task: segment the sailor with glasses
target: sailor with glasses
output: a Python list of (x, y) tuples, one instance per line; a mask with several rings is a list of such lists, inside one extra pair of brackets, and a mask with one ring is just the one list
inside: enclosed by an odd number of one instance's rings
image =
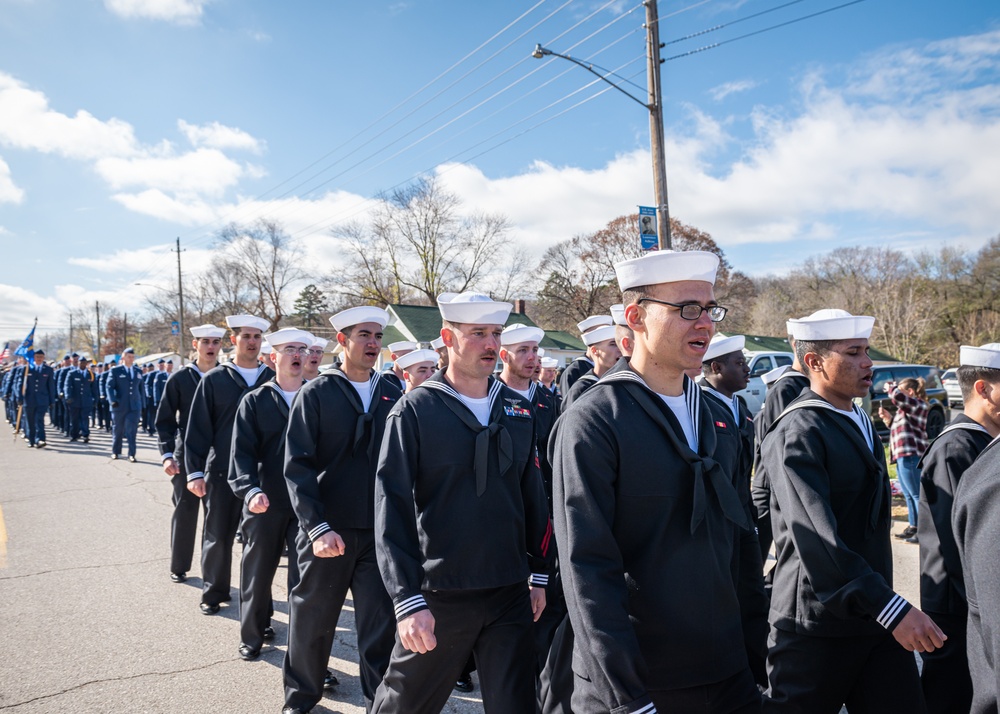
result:
[[(713, 406), (685, 372), (700, 368), (717, 322), (727, 313), (715, 300), (713, 288), (720, 259), (712, 253), (663, 251), (614, 265), (623, 294), (624, 318), (635, 337), (630, 361), (622, 360), (557, 420), (550, 447), (554, 468), (553, 517), (568, 611), (574, 634), (572, 711), (606, 711), (649, 714), (657, 711), (760, 712), (760, 696), (746, 657), (743, 611), (762, 612), (762, 604), (740, 601), (743, 593), (763, 595), (760, 560), (750, 521), (748, 488), (736, 482), (741, 444), (731, 411)], [(751, 538), (753, 548), (743, 548), (743, 537)]]
[(269, 620), (273, 614), (271, 587), (284, 547), (288, 547), (287, 589), (290, 593), (299, 579), (294, 545), (299, 524), (292, 510), (284, 475), (285, 437), (292, 401), (303, 383), (302, 371), (313, 337), (304, 330), (286, 328), (266, 335), (265, 340), (272, 345), (276, 371), (274, 378), (243, 396), (235, 417), (232, 451), (228, 479), (233, 492), (243, 505), (240, 529), (244, 539), (240, 576), (240, 656), (245, 660), (257, 659), (265, 641), (275, 637)]

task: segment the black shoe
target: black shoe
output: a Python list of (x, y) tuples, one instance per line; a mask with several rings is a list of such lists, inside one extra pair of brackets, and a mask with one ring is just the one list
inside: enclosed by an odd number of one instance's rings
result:
[(36, 447), (39, 448), (43, 448), (46, 446), (46, 442), (44, 440), (40, 440), (36, 442)]
[(235, 542), (239, 544), (243, 544), (244, 540), (242, 532), (238, 531), (235, 535)]
[(282, 714), (306, 714), (305, 710), (295, 707), (286, 706), (281, 710)]
[(73, 437), (68, 440), (71, 442), (76, 442), (80, 439), (77, 437)]
[(182, 583), (187, 580), (186, 573), (182, 572), (170, 572), (170, 579), (175, 583)]
[(328, 668), (326, 675), (324, 679), (324, 683), (323, 687), (328, 690), (333, 688), (339, 685), (339, 681), (337, 677)]
[(120, 455), (118, 454), (112, 454), (111, 459), (114, 460), (118, 460), (120, 457)]
[(251, 661), (257, 658), (260, 654), (260, 649), (256, 650), (245, 644), (241, 644), (238, 651), (241, 658), (246, 661)]
[(83, 443), (89, 443), (89, 437), (84, 437), (83, 439)]
[(128, 459), (128, 461), (132, 463), (136, 463), (137, 461), (136, 457), (134, 456), (129, 456)]
[(895, 534), (895, 538), (902, 540), (905, 540), (913, 536), (917, 533), (917, 528), (913, 526), (907, 526), (902, 532)]
[(268, 641), (272, 641), (275, 637), (275, 632), (272, 626), (266, 626), (263, 631), (263, 640)]
[(218, 613), (220, 609), (220, 605), (214, 604), (200, 603), (200, 609), (203, 615), (213, 615)]
[(919, 544), (918, 536), (919, 535), (915, 534), (909, 538), (905, 539), (905, 542), (908, 543), (915, 544)]
[(474, 687), (471, 676), (464, 676), (457, 681), (454, 686), (454, 689), (459, 692), (468, 693), (473, 691)]

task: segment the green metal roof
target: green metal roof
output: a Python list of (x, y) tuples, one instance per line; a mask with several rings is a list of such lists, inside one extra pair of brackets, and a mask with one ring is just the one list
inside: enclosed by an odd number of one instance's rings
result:
[(539, 345), (544, 348), (551, 349), (586, 351), (586, 347), (581, 339), (565, 331), (554, 331), (546, 331), (546, 338)]
[(390, 344), (402, 341), (410, 341), (407, 337), (395, 327), (390, 324), (383, 329), (383, 345), (387, 347)]
[[(410, 333), (416, 341), (428, 343), (439, 337), (442, 324), (439, 309), (433, 306), (390, 304), (386, 309), (397, 317), (398, 323), (392, 326), (387, 326), (384, 331), (383, 344), (411, 338), (405, 333)], [(574, 350), (584, 351), (585, 347), (581, 340), (567, 333), (559, 331), (547, 331), (539, 346), (545, 349)], [(511, 313), (506, 325), (523, 324), (533, 327), (538, 327), (527, 315), (520, 313)], [(390, 338), (391, 333), (400, 336)]]

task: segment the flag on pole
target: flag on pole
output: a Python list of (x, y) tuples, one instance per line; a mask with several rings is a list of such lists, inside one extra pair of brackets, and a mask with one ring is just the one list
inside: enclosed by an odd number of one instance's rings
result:
[(21, 344), (15, 351), (15, 355), (25, 357), (29, 362), (33, 360), (34, 353), (33, 346), (34, 335), (37, 324), (37, 319), (28, 335)]
[(10, 343), (6, 342), (3, 349), (0, 353), (0, 362), (5, 361), (10, 358), (11, 353), (10, 352)]

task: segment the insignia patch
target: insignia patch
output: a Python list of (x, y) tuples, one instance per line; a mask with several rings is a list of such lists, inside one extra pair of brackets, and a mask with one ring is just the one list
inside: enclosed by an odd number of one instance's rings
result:
[(726, 422), (719, 421), (715, 421), (715, 426), (721, 428), (727, 428), (727, 426)]

